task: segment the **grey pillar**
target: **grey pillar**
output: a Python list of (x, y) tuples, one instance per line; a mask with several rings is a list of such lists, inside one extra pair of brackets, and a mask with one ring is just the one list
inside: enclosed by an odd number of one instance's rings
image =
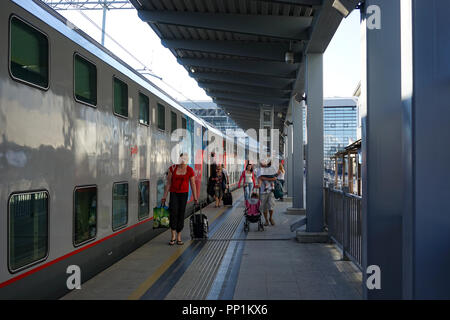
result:
[(101, 44), (104, 46), (105, 39), (106, 19), (107, 8), (106, 1), (105, 2), (103, 5), (103, 10), (102, 27)]
[[(402, 120), (401, 94), (400, 1), (367, 0), (363, 9), (361, 29), (362, 37), (363, 67), (361, 105), (362, 127), (362, 154), (363, 158), (362, 171), (363, 197), (362, 220), (363, 228), (362, 232), (363, 242), (362, 250), (363, 284), (363, 293), (365, 299), (402, 299), (402, 214), (404, 203), (404, 182), (402, 155), (402, 130), (405, 125)], [(366, 285), (367, 275), (364, 271), (371, 265), (379, 266), (381, 271), (381, 289), (368, 289)], [(381, 29), (368, 29), (374, 17), (372, 13), (366, 15), (366, 9), (374, 4), (381, 9)]]
[(292, 159), (293, 153), (292, 155), (293, 149), (293, 129), (292, 125), (289, 125), (287, 129), (288, 139), (288, 148), (287, 153), (288, 157), (287, 170), (287, 177), (286, 175), (287, 185), (288, 197), (292, 197), (293, 195), (293, 182)]
[[(301, 209), (304, 209), (303, 188), (303, 173), (304, 169), (303, 164), (303, 114), (302, 112), (304, 104), (304, 100), (300, 103), (293, 98), (291, 100), (292, 111), (293, 125), (293, 162), (292, 170), (293, 190), (293, 206), (292, 210)], [(304, 213), (304, 211), (302, 210), (298, 213)]]
[(449, 85), (450, 73), (450, 45), (448, 17), (450, 16), (450, 2), (434, 0), (423, 1), (419, 0), (401, 1), (402, 66), (402, 93), (403, 107), (402, 148), (404, 152), (402, 170), (407, 183), (403, 197), (403, 212), (403, 290), (404, 298), (421, 299), (450, 299), (450, 207), (449, 203), (450, 185), (449, 163), (450, 153), (448, 146), (450, 139), (450, 89)]
[(306, 209), (307, 219), (306, 232), (322, 232), (324, 227), (323, 218), (323, 178), (324, 174), (323, 151), (323, 58), (323, 54), (307, 54), (306, 71), (306, 82), (307, 110), (306, 114), (307, 140), (306, 167)]

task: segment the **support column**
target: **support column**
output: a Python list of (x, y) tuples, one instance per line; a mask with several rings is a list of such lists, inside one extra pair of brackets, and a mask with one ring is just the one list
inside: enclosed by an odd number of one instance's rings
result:
[(307, 170), (306, 177), (306, 209), (307, 219), (306, 232), (322, 232), (324, 227), (323, 216), (323, 191), (324, 169), (324, 163), (323, 156), (324, 152), (323, 121), (323, 54), (307, 54), (306, 71), (306, 83), (307, 89), (306, 93), (307, 99), (307, 149), (306, 166)]
[(449, 106), (450, 96), (449, 82), (450, 76), (450, 44), (448, 18), (450, 14), (450, 2), (434, 0), (425, 1), (415, 0), (401, 1), (402, 67), (402, 97), (403, 109), (402, 146), (404, 153), (402, 170), (406, 180), (403, 199), (403, 297), (407, 299), (450, 299), (450, 212), (448, 199), (450, 190), (449, 167), (450, 150), (447, 145), (450, 138), (450, 110)]
[(293, 124), (293, 149), (291, 179), (292, 177), (292, 189), (293, 207), (287, 209), (287, 212), (291, 214), (298, 214), (302, 215), (305, 214), (304, 204), (303, 173), (304, 169), (303, 162), (303, 115), (304, 101), (299, 103), (295, 98), (291, 98), (291, 104)]
[[(404, 182), (402, 155), (402, 131), (403, 125), (401, 100), (400, 1), (367, 0), (363, 8), (361, 28), (363, 64), (361, 99), (362, 133), (362, 154), (363, 158), (362, 171), (363, 200), (362, 205), (362, 238), (363, 295), (365, 299), (402, 299), (402, 213), (404, 205)], [(369, 266), (378, 266), (381, 273), (381, 289), (368, 289), (366, 283), (368, 275), (366, 271)]]
[(106, 1), (104, 1), (103, 6), (103, 12), (102, 25), (102, 29), (101, 42), (102, 46), (104, 46), (105, 40), (105, 36), (106, 30), (105, 32), (106, 26), (106, 18), (107, 8)]
[(288, 197), (292, 198), (293, 196), (293, 175), (292, 168), (293, 164), (292, 160), (293, 152), (293, 130), (292, 125), (289, 125), (287, 129), (288, 139), (288, 148), (287, 152), (288, 156), (287, 175), (286, 174), (287, 185)]

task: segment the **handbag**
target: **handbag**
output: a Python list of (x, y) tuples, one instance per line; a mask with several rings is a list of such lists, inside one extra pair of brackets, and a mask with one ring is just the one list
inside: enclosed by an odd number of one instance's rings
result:
[(169, 228), (170, 222), (169, 218), (170, 214), (169, 209), (167, 206), (158, 206), (153, 209), (153, 229), (164, 228)]

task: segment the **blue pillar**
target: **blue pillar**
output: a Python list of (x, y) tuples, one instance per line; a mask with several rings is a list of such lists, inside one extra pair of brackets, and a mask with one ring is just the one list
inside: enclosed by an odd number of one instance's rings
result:
[(293, 133), (292, 124), (287, 127), (287, 162), (286, 181), (287, 185), (288, 197), (292, 197), (293, 195), (293, 174), (292, 163), (293, 141)]
[[(367, 0), (362, 10), (362, 21), (361, 26), (362, 38), (363, 66), (361, 104), (362, 128), (362, 154), (363, 158), (362, 171), (363, 199), (362, 219), (363, 253), (362, 261), (363, 273), (363, 293), (365, 299), (402, 299), (402, 216), (404, 201), (405, 176), (402, 171), (404, 164), (402, 158), (402, 135), (404, 128), (401, 100), (400, 1)], [(379, 266), (381, 271), (381, 289), (368, 289), (366, 285), (367, 275), (365, 271), (371, 265)], [(381, 9), (379, 17), (374, 16), (371, 10), (366, 11), (371, 5)], [(376, 23), (372, 24), (374, 18), (380, 18), (380, 29), (372, 28)]]
[(323, 54), (318, 54), (307, 54), (306, 71), (306, 95), (307, 99), (306, 103), (307, 107), (306, 117), (307, 139), (306, 166), (306, 211), (307, 219), (306, 232), (323, 232), (324, 225), (323, 218), (323, 180), (324, 176), (323, 143)]
[(292, 211), (296, 211), (303, 214), (304, 205), (303, 176), (304, 167), (303, 162), (304, 155), (303, 157), (303, 114), (304, 100), (300, 104), (295, 98), (291, 98), (291, 102), (293, 123), (293, 160), (292, 162), (293, 166), (292, 170), (293, 186), (293, 206)]
[(402, 60), (402, 99), (404, 114), (404, 126), (402, 143), (404, 165), (400, 168), (407, 177), (408, 185), (404, 193), (403, 230), (404, 255), (403, 276), (404, 281), (403, 292), (405, 298), (420, 299), (450, 299), (450, 206), (449, 202), (450, 188), (450, 172), (449, 168), (450, 150), (449, 146), (450, 134), (450, 43), (448, 18), (450, 14), (450, 2), (437, 0), (407, 0), (401, 2)]

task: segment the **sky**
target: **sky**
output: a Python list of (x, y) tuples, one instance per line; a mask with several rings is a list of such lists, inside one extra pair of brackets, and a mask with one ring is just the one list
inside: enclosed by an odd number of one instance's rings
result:
[[(136, 69), (148, 68), (155, 74), (163, 79), (163, 81), (149, 75), (150, 80), (178, 100), (202, 100), (211, 101), (210, 97), (205, 94), (204, 90), (198, 87), (195, 80), (189, 77), (188, 73), (176, 60), (171, 51), (163, 47), (158, 36), (153, 31), (148, 24), (141, 21), (137, 15), (137, 10), (112, 10), (107, 12), (106, 21), (106, 33), (135, 57), (135, 59), (106, 35), (105, 40), (105, 46), (124, 61)], [(355, 10), (348, 18), (344, 19), (324, 55), (324, 97), (348, 97), (352, 95), (360, 79), (360, 40), (359, 11)], [(69, 10), (58, 12), (97, 41), (101, 42), (102, 11), (88, 11)], [(85, 16), (89, 17), (97, 26), (90, 22)]]

